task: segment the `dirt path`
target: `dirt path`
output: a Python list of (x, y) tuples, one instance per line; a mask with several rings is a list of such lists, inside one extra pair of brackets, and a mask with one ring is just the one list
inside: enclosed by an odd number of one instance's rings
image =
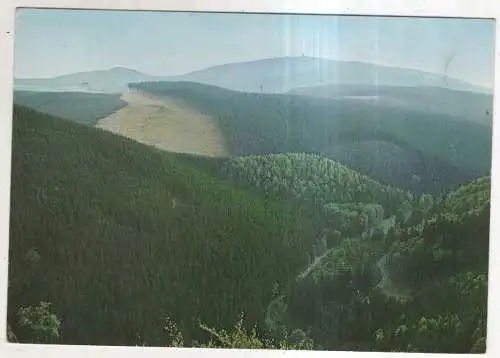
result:
[[(377, 287), (388, 297), (392, 297), (398, 299), (406, 299), (410, 297), (409, 291), (397, 286), (391, 279), (387, 267), (387, 254), (377, 261), (377, 268), (380, 270), (382, 277), (381, 281), (378, 283)], [(297, 276), (298, 279), (302, 279), (308, 275), (322, 260), (326, 256), (330, 250), (328, 250), (321, 255), (315, 257), (312, 263)], [(385, 234), (387, 234), (391, 227), (395, 226), (395, 216), (392, 216), (383, 220), (380, 227), (383, 229)], [(368, 232), (365, 232), (364, 235), (368, 235)]]
[(297, 278), (302, 279), (308, 275), (311, 271), (311, 270), (315, 268), (328, 253), (331, 250), (326, 250), (322, 255), (318, 256), (316, 256), (313, 262), (302, 272), (297, 276), (299, 277)]
[[(384, 255), (377, 263), (377, 267), (380, 271), (382, 275), (382, 279), (377, 286), (387, 297), (392, 297), (398, 299), (405, 299), (409, 298), (409, 293), (401, 288), (396, 286), (394, 282), (390, 278), (387, 268), (387, 255)], [(322, 260), (328, 253), (329, 251), (328, 249), (325, 253), (320, 256), (315, 257), (314, 261), (302, 272), (298, 275), (297, 279), (302, 279), (308, 275)]]
[(212, 118), (202, 114), (177, 101), (166, 98), (156, 98), (140, 93), (125, 93), (121, 98), (129, 103), (128, 105), (107, 117), (99, 121), (96, 127), (116, 133), (146, 144), (155, 146), (162, 149), (174, 152), (195, 154), (214, 157), (227, 156), (223, 137)]
[(385, 255), (377, 262), (377, 266), (380, 271), (382, 275), (382, 279), (379, 283), (378, 286), (386, 296), (391, 297), (398, 299), (406, 299), (409, 297), (409, 293), (397, 287), (391, 279), (387, 270), (387, 255)]

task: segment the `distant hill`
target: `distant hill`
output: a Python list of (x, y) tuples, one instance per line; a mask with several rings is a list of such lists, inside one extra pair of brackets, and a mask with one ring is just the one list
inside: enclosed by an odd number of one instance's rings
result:
[(364, 86), (346, 85), (327, 85), (325, 86), (296, 88), (289, 92), (293, 94), (323, 98), (340, 99), (347, 102), (367, 104), (375, 106), (383, 106), (449, 115), (479, 123), (491, 126), (493, 110), (493, 96), (489, 94), (452, 90), (446, 88), (423, 86), (418, 87), (398, 86), (388, 86), (368, 85)]
[(78, 92), (47, 92), (25, 91), (14, 91), (14, 103), (20, 105), (28, 107), (49, 115), (74, 120), (78, 122), (93, 126), (97, 123), (99, 119), (106, 117), (112, 113), (125, 106), (127, 102), (121, 99), (121, 94), (92, 93)]
[(146, 81), (159, 80), (164, 78), (145, 74), (138, 71), (122, 67), (116, 67), (108, 70), (104, 70), (83, 72), (43, 79), (15, 79), (14, 86), (16, 90), (51, 92), (68, 92), (72, 91), (83, 92), (92, 92), (121, 93), (126, 92), (128, 83), (132, 83)]
[(322, 205), (329, 203), (342, 204), (354, 203), (365, 204), (376, 203), (382, 207), (386, 216), (394, 214), (405, 201), (411, 201), (411, 195), (402, 191), (375, 181), (332, 160), (321, 156), (298, 153), (289, 153), (263, 156), (248, 156), (229, 159), (222, 171), (234, 182), (245, 187), (251, 187), (259, 189), (271, 197), (275, 196), (303, 200)]
[[(416, 193), (427, 192), (437, 194), (464, 182), (489, 173), (491, 165), (491, 122), (479, 117), (465, 117), (438, 112), (454, 112), (451, 99), (456, 93), (461, 102), (456, 107), (465, 107), (463, 113), (479, 111), (481, 100), (486, 106), (489, 96), (485, 95), (431, 88), (429, 93), (413, 88), (400, 95), (385, 87), (380, 92), (402, 99), (403, 105), (393, 105), (385, 101), (372, 103), (362, 100), (340, 97), (325, 98), (287, 94), (249, 94), (201, 84), (185, 82), (147, 82), (130, 86), (133, 91), (138, 89), (158, 97), (158, 105), (128, 106), (130, 110), (125, 121), (117, 128), (118, 122), (112, 125), (118, 132), (150, 145), (155, 145), (171, 151), (183, 147), (172, 131), (182, 124), (182, 118), (204, 118), (211, 123), (228, 155), (259, 155), (295, 152), (322, 154), (383, 183)], [(93, 94), (77, 92), (48, 93), (16, 91), (14, 101), (45, 113), (94, 125), (100, 119), (109, 115), (127, 104), (116, 94)], [(370, 88), (336, 87), (344, 93), (366, 93)], [(451, 105), (439, 105), (439, 99), (432, 100), (430, 93), (443, 94), (443, 101)], [(429, 107), (421, 108), (416, 104), (430, 103)], [(203, 153), (195, 148), (186, 151)], [(144, 132), (147, 128), (156, 128), (148, 133)]]
[(224, 135), (231, 155), (258, 155), (297, 152), (322, 154), (381, 182), (417, 193), (427, 192), (437, 194), (466, 181), (488, 174), (491, 166), (491, 128), (451, 116), (421, 112), (409, 109), (367, 105), (347, 101), (276, 94), (254, 94), (238, 92), (201, 84), (180, 82), (161, 82), (130, 85), (134, 89), (180, 100), (215, 119)]
[(391, 67), (359, 62), (340, 61), (303, 56), (301, 57), (280, 57), (247, 62), (234, 63), (211, 67), (204, 70), (194, 72), (181, 76), (171, 77), (170, 80), (188, 81), (212, 85), (234, 90), (248, 92), (283, 93), (298, 87), (333, 84), (338, 85), (366, 85), (389, 86), (433, 86), (461, 90), (483, 92), (488, 92), (488, 89), (472, 85), (460, 80), (436, 74), (410, 69)]
[(128, 83), (135, 83), (149, 81), (186, 81), (212, 85), (243, 92), (285, 93), (297, 87), (326, 85), (330, 84), (345, 85), (412, 86), (431, 86), (469, 91), (488, 93), (492, 90), (472, 85), (460, 80), (440, 75), (409, 69), (391, 67), (359, 62), (340, 61), (302, 56), (303, 57), (279, 57), (246, 62), (232, 63), (215, 66), (185, 74), (174, 76), (153, 76), (122, 67), (118, 67), (108, 70), (94, 71), (78, 73), (46, 79), (15, 79), (15, 89), (22, 90), (53, 91), (124, 92)]

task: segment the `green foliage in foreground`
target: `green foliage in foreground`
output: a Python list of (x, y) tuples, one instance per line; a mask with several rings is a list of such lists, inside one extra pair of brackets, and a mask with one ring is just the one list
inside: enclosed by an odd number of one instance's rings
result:
[(15, 91), (14, 96), (14, 103), (34, 109), (43, 113), (62, 118), (74, 120), (80, 123), (92, 126), (96, 124), (98, 120), (108, 116), (126, 105), (126, 101), (122, 100), (120, 94), (110, 94), (74, 92), (43, 92)]
[[(277, 342), (269, 338), (262, 338), (258, 335), (256, 325), (249, 330), (245, 327), (243, 314), (239, 320), (231, 329), (216, 329), (200, 322), (198, 326), (200, 330), (208, 334), (209, 338), (207, 343), (202, 343), (194, 342), (186, 346), (183, 334), (176, 324), (167, 316), (164, 321), (164, 325), (163, 329), (166, 336), (166, 346), (171, 347), (227, 348), (246, 349), (258, 349), (309, 350), (313, 349), (313, 344), (312, 340), (299, 330), (290, 336)], [(40, 302), (39, 306), (33, 307), (32, 306), (21, 308), (18, 313), (20, 325), (24, 331), (24, 336), (31, 335), (30, 343), (58, 343), (60, 336), (60, 322), (58, 317), (49, 311), (50, 303), (44, 302)], [(16, 335), (10, 329), (9, 341), (14, 343)], [(138, 336), (138, 343), (144, 346), (147, 344)]]
[(60, 329), (61, 323), (58, 317), (50, 311), (51, 304), (47, 302), (40, 302), (38, 306), (21, 307), (17, 314), (19, 318), (18, 324), (23, 335), (25, 337), (32, 342), (37, 343), (47, 343), (56, 342), (60, 337)]
[[(255, 349), (312, 350), (314, 346), (312, 340), (299, 331), (278, 341), (268, 338), (263, 338), (258, 334), (255, 326), (248, 331), (245, 327), (243, 314), (240, 319), (230, 330), (212, 328), (200, 322), (199, 328), (209, 335), (208, 343), (199, 344), (195, 342), (194, 347), (209, 348)], [(168, 347), (184, 347), (185, 343), (182, 334), (174, 323), (167, 317), (166, 321), (165, 330), (169, 339)], [(187, 347), (193, 347), (192, 344)]]
[(131, 344), (138, 333), (152, 345), (162, 344), (160, 317), (167, 313), (178, 323), (188, 342), (197, 338), (196, 320), (221, 328), (229, 328), (241, 311), (245, 312), (248, 325), (262, 321), (275, 284), (282, 286), (307, 264), (307, 254), (321, 226), (297, 207), (265, 199), (215, 178), (177, 157), (106, 132), (58, 119), (16, 106), (13, 123), (12, 196), (10, 225), (9, 322), (16, 332), (19, 327), (15, 317), (19, 307), (32, 306), (41, 301), (52, 302), (54, 311), (61, 319), (62, 342), (69, 344)]

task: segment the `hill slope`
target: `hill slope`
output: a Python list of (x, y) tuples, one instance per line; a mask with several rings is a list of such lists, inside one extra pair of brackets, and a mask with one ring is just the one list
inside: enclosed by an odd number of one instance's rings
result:
[(119, 94), (99, 94), (76, 92), (44, 92), (14, 91), (14, 103), (20, 105), (34, 109), (43, 113), (58, 117), (70, 119), (92, 126), (96, 124), (98, 120), (106, 117), (125, 106), (127, 102), (121, 99)]
[(71, 74), (51, 78), (37, 79), (15, 79), (14, 86), (16, 90), (51, 92), (67, 92), (74, 91), (81, 92), (122, 93), (126, 91), (129, 83), (148, 81), (163, 80), (166, 78), (145, 74), (138, 71), (122, 67), (115, 67), (108, 70), (89, 71)]
[(170, 80), (194, 82), (216, 86), (238, 91), (250, 92), (283, 93), (298, 87), (332, 84), (337, 85), (369, 85), (392, 86), (435, 86), (446, 88), (483, 92), (490, 92), (487, 89), (471, 85), (463, 81), (440, 75), (409, 69), (377, 65), (368, 63), (342, 61), (303, 56), (299, 57), (279, 57), (246, 62), (232, 63), (213, 67), (179, 76), (171, 77)]
[(394, 214), (404, 201), (411, 201), (411, 196), (404, 192), (381, 184), (332, 160), (320, 156), (297, 153), (282, 154), (261, 156), (251, 156), (229, 159), (223, 168), (223, 172), (236, 183), (244, 186), (258, 189), (273, 197), (292, 198), (307, 201), (314, 205), (324, 205), (329, 203), (342, 204), (352, 203), (363, 204), (375, 203), (382, 206), (385, 210), (385, 214)]
[(382, 182), (417, 193), (428, 192), (435, 194), (442, 193), (454, 186), (489, 172), (491, 164), (491, 128), (446, 116), (377, 106), (354, 104), (346, 102), (287, 95), (253, 94), (236, 92), (199, 84), (179, 82), (175, 83), (161, 82), (153, 83), (133, 84), (130, 88), (179, 100), (216, 119), (226, 139), (228, 149), (232, 155), (245, 155), (296, 152), (323, 154)]
[[(388, 234), (369, 241), (359, 238), (346, 240), (340, 245), (326, 251), (306, 275), (302, 275), (269, 305), (267, 317), (268, 327), (277, 336), (293, 331), (307, 332), (317, 345), (330, 350), (354, 350), (431, 353), (481, 353), (485, 351), (487, 301), (490, 177), (484, 177), (460, 187), (430, 209), (419, 223), (393, 227)], [(389, 245), (389, 253), (384, 252)]]
[(293, 94), (325, 98), (340, 99), (351, 102), (353, 104), (359, 103), (377, 106), (391, 107), (453, 116), (459, 119), (467, 120), (486, 125), (491, 127), (493, 110), (493, 96), (488, 94), (452, 90), (445, 88), (422, 86), (418, 87), (370, 85), (363, 86), (347, 85), (328, 85), (324, 86), (297, 88), (289, 92)]
[(176, 101), (163, 98), (156, 98), (138, 93), (126, 93), (121, 98), (127, 102), (127, 106), (99, 121), (95, 126), (133, 139), (140, 142), (173, 152), (203, 155), (213, 157), (226, 156), (225, 140), (215, 122), (210, 116), (204, 115), (195, 110)]
[[(436, 202), (427, 195), (411, 201), (400, 191), (383, 186), (330, 160), (301, 153), (225, 159), (170, 154), (104, 131), (14, 106), (8, 322), (22, 343), (33, 340), (16, 321), (18, 308), (48, 300), (63, 323), (60, 344), (165, 344), (166, 315), (179, 324), (189, 345), (208, 338), (197, 330), (197, 320), (219, 328), (230, 328), (244, 311), (248, 324), (258, 323), (258, 334), (280, 340), (284, 335), (299, 342), (305, 335), (314, 339), (314, 349), (440, 352), (485, 352), (489, 225), (490, 177), (484, 177), (462, 186)], [(352, 224), (356, 230), (344, 231), (341, 221)]]
[(16, 106), (14, 112), (9, 283), (9, 323), (17, 331), (15, 314), (20, 306), (35, 305), (42, 300), (52, 302), (56, 314), (62, 318), (63, 343), (122, 345), (134, 344), (138, 334), (150, 344), (163, 345), (165, 336), (162, 329), (164, 316), (169, 315), (180, 324), (188, 340), (200, 337), (196, 331), (198, 317), (211, 326), (231, 327), (243, 311), (250, 323), (259, 321), (272, 294), (273, 285), (284, 283), (306, 264), (308, 250), (320, 227), (298, 208), (264, 199), (213, 177), (182, 159), (115, 135)]

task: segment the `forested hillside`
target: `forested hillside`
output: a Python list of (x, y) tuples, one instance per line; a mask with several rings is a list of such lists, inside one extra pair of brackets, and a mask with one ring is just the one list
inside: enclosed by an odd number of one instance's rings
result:
[(349, 101), (353, 104), (358, 103), (406, 109), (410, 109), (415, 111), (449, 115), (461, 120), (468, 120), (491, 127), (493, 112), (493, 96), (490, 94), (467, 91), (454, 90), (447, 88), (424, 86), (413, 86), (354, 85), (326, 85), (324, 86), (297, 88), (289, 92), (293, 94), (324, 98), (340, 98), (344, 101)]
[(234, 181), (249, 188), (260, 188), (270, 197), (287, 197), (309, 201), (315, 204), (324, 205), (331, 203), (339, 204), (360, 203), (368, 204), (373, 203), (380, 204), (385, 211), (386, 215), (394, 214), (404, 201), (412, 200), (412, 195), (379, 183), (332, 160), (316, 155), (294, 153), (263, 156), (249, 156), (230, 159), (222, 170)]
[(264, 199), (216, 179), (177, 157), (100, 130), (93, 129), (16, 106), (14, 111), (10, 259), (9, 319), (14, 330), (19, 329), (15, 319), (18, 308), (48, 300), (62, 322), (61, 339), (64, 343), (93, 344), (133, 344), (138, 335), (152, 344), (162, 344), (164, 337), (162, 327), (164, 316), (168, 315), (180, 325), (188, 340), (198, 337), (197, 318), (210, 325), (230, 327), (244, 311), (249, 325), (261, 320), (274, 286), (284, 284), (307, 264), (307, 254), (320, 226), (296, 207)]
[(490, 178), (482, 178), (460, 188), (432, 206), (413, 224), (407, 219), (393, 226), (385, 236), (381, 235), (369, 241), (358, 238), (343, 241), (341, 245), (327, 250), (317, 264), (270, 304), (267, 317), (268, 327), (277, 338), (292, 330), (300, 330), (312, 338), (317, 347), (332, 350), (369, 350), (422, 352), (477, 353), (485, 351), (486, 333)]
[(125, 106), (128, 103), (121, 99), (121, 94), (115, 94), (72, 92), (44, 92), (14, 91), (14, 103), (34, 109), (43, 113), (63, 118), (75, 120), (75, 121), (92, 126), (96, 124), (98, 120), (107, 116)]
[(134, 344), (219, 347), (440, 352), (481, 352), (485, 350), (490, 184), (489, 176), (477, 179), (439, 197), (415, 195), (378, 182), (322, 155), (302, 153), (255, 155), (222, 159), (164, 152), (99, 129), (14, 106), (10, 234), (9, 297), (8, 316), (10, 341), (76, 344), (130, 345)]
[(216, 118), (233, 155), (259, 155), (294, 152), (300, 152), (325, 155), (384, 183), (419, 194), (425, 193), (440, 194), (481, 175), (488, 175), (491, 164), (491, 129), (485, 126), (441, 115), (379, 106), (372, 106), (339, 101), (284, 95), (254, 94), (230, 91), (215, 87), (185, 82), (169, 83), (160, 82), (156, 83), (130, 84), (131, 88), (181, 100), (203, 112)]

